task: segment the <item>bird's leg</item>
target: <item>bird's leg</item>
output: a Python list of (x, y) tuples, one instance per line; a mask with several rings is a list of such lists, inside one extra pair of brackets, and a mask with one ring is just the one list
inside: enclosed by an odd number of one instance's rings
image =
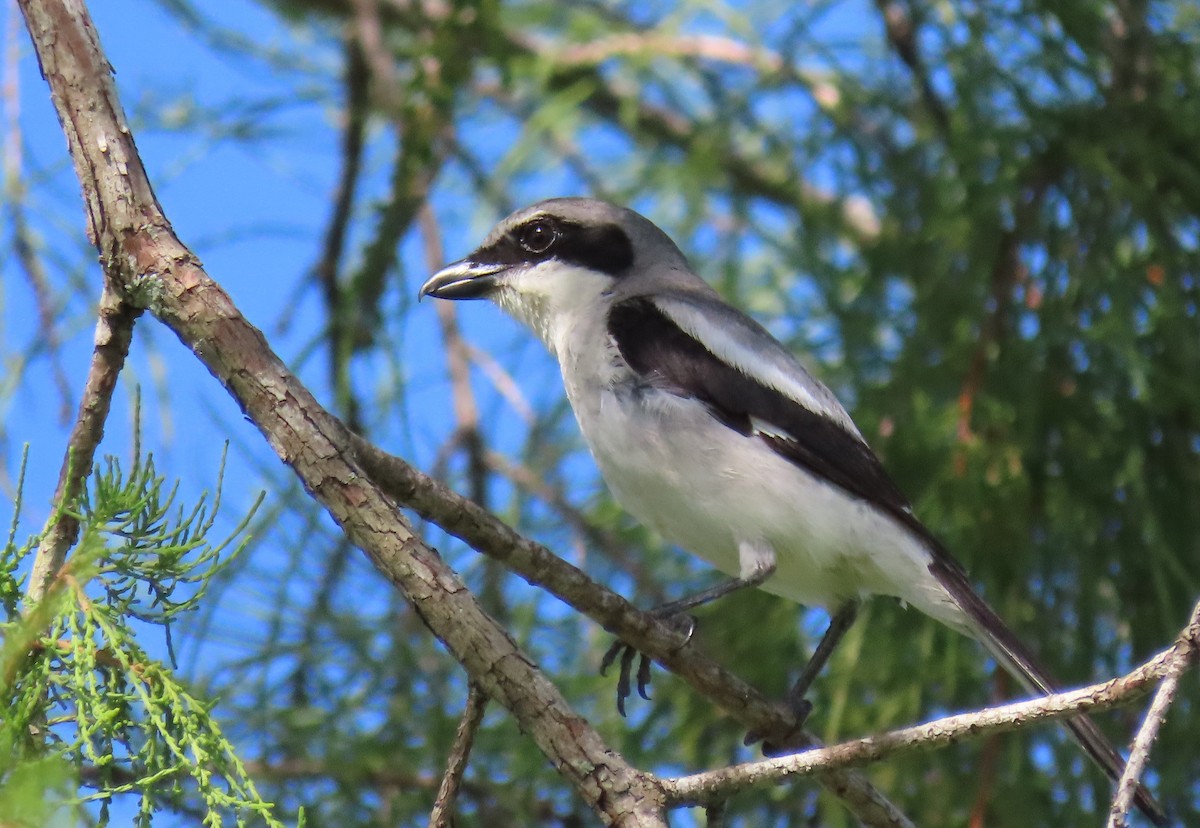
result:
[(804, 699), (813, 682), (824, 667), (837, 645), (856, 620), (859, 608), (859, 601), (851, 600), (839, 607), (831, 617), (829, 625), (821, 640), (788, 694), (788, 701), (797, 712), (802, 711), (805, 718), (811, 710), (811, 703)]
[[(763, 753), (769, 756), (783, 754), (794, 747), (790, 742), (800, 731), (812, 709), (812, 704), (805, 697), (812, 684), (830, 658), (833, 651), (857, 618), (859, 602), (851, 599), (840, 606), (831, 616), (829, 626), (797, 679), (788, 692), (787, 701), (795, 716), (795, 722), (790, 733), (779, 739), (764, 742)], [(745, 737), (745, 744), (750, 745), (764, 738), (762, 733), (752, 732)]]
[[(743, 564), (743, 575), (720, 582), (691, 596), (662, 604), (648, 611), (652, 615), (678, 629), (683, 639), (680, 648), (689, 642), (695, 630), (696, 620), (685, 612), (714, 601), (739, 590), (760, 586), (774, 574), (776, 567), (773, 550), (765, 546), (740, 544), (739, 551)], [(610, 647), (602, 659), (600, 670), (601, 676), (620, 657), (617, 693), (617, 708), (621, 715), (625, 716), (625, 701), (632, 693), (631, 677), (634, 654), (638, 655), (637, 686), (638, 694), (644, 699), (650, 700), (648, 689), (651, 678), (651, 660), (644, 654), (636, 651), (633, 647), (618, 639)]]
[(776, 568), (774, 560), (760, 562), (749, 574), (740, 577), (727, 579), (697, 593), (687, 597), (662, 604), (650, 610), (651, 614), (663, 620), (714, 601), (740, 590), (760, 586), (774, 574)]

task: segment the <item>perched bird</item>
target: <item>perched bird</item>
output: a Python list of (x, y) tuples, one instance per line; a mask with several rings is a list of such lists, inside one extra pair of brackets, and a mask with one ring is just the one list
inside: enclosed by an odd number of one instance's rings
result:
[[(543, 201), (506, 217), (469, 256), (442, 269), (423, 285), (419, 294), (446, 299), (488, 298), (531, 328), (558, 360), (568, 398), (589, 448), (615, 498), (646, 525), (735, 578), (670, 606), (667, 611), (684, 610), (748, 585), (831, 612), (832, 626), (797, 686), (800, 698), (861, 600), (873, 595), (892, 596), (979, 642), (1031, 692), (1051, 694), (1057, 685), (971, 585), (965, 571), (918, 519), (837, 398), (759, 324), (729, 305), (691, 269), (684, 255), (664, 232), (638, 213), (596, 199), (566, 198)], [(1065, 722), (1087, 753), (1115, 780), (1124, 768), (1122, 759), (1089, 718), (1076, 717)], [(1157, 825), (1166, 819), (1144, 789), (1138, 803)]]

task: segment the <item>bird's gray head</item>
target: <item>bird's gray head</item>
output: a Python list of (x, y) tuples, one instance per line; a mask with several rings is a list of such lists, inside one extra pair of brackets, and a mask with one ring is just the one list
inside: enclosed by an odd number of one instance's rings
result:
[(448, 299), (489, 298), (532, 328), (552, 347), (556, 328), (577, 323), (580, 313), (600, 315), (616, 295), (625, 296), (672, 286), (706, 289), (702, 280), (690, 273), (684, 255), (665, 233), (637, 212), (599, 200), (582, 198), (560, 198), (543, 201), (513, 213), (498, 224), (473, 253), (441, 269), (420, 288), (420, 295)]

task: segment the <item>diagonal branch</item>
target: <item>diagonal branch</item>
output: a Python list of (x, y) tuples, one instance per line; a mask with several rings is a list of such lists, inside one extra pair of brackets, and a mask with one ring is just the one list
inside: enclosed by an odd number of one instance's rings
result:
[(188, 346), (237, 401), (283, 461), (289, 465), (350, 538), (404, 595), (427, 625), (487, 694), (512, 712), (518, 724), (606, 823), (664, 826), (661, 796), (652, 778), (634, 769), (600, 739), (500, 626), (484, 612), (461, 580), (418, 538), (390, 500), (372, 484), (353, 460), (346, 428), (314, 400), (175, 235), (155, 197), (113, 86), (111, 73), (84, 5), (64, 0), (21, 0), (21, 6), (68, 142), (84, 196), (90, 234), (114, 287), (134, 306), (148, 308)]
[[(525, 539), (482, 509), (359, 437), (354, 438), (357, 454), (367, 472), (399, 500), (481, 552), (504, 562), (529, 582), (542, 587), (652, 657), (752, 730), (762, 725), (773, 731), (790, 722), (791, 713), (703, 656), (692, 646), (675, 650), (670, 631), (540, 545)], [(1016, 729), (1032, 723), (1094, 709), (1101, 711), (1132, 701), (1148, 692), (1155, 682), (1163, 678), (1174, 659), (1194, 658), (1200, 635), (1200, 621), (1194, 620), (1174, 647), (1123, 678), (1073, 692), (962, 715), (842, 745), (663, 782), (670, 805), (710, 804), (736, 791), (798, 775), (815, 774), (822, 785), (829, 787), (861, 778), (845, 771), (901, 751), (940, 746), (978, 735)], [(863, 815), (878, 803), (870, 798), (875, 792), (856, 788), (853, 792), (836, 791), (865, 823), (877, 824)], [(902, 821), (904, 817), (893, 814), (879, 819)]]
[(465, 772), (468, 758), (473, 742), (486, 710), (488, 699), (485, 693), (475, 684), (471, 684), (462, 718), (456, 731), (455, 738), (429, 821), (430, 828), (453, 828), (455, 821), (453, 816), (456, 798)]

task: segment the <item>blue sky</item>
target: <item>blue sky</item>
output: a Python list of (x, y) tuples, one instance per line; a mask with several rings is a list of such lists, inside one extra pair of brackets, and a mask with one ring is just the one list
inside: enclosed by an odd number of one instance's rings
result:
[[(172, 87), (205, 106), (217, 106), (236, 89), (252, 94), (270, 94), (273, 78), (266, 72), (254, 77), (235, 71), (237, 61), (223, 61), (182, 33), (155, 5), (130, 2), (96, 4), (96, 25), (117, 75), (122, 100), (132, 117), (139, 147), (157, 191), (180, 236), (189, 243), (250, 319), (265, 327), (277, 316), (281, 296), (277, 287), (294, 282), (294, 274), (307, 267), (312, 246), (294, 242), (316, 233), (334, 158), (333, 150), (313, 145), (309, 154), (315, 163), (302, 170), (285, 170), (266, 142), (256, 148), (137, 127), (139, 102), (151, 95), (168, 95)], [(209, 408), (235, 424), (238, 419), (227, 396), (165, 329), (148, 319), (138, 325), (130, 367), (117, 398), (118, 412), (110, 422), (103, 450), (121, 455), (128, 442), (131, 388), (140, 383), (145, 396), (147, 440), (167, 468), (213, 470), (213, 444), (221, 440), (204, 411)], [(52, 190), (36, 185), (27, 204), (48, 261), (58, 257), (87, 270), (77, 275), (97, 296), (101, 277), (93, 255), (77, 253), (84, 216), (77, 183), (65, 158), (65, 142), (24, 34), (21, 68), (21, 120), (28, 170), (52, 173)], [(31, 442), (25, 517), (33, 526), (45, 518), (65, 439), (57, 390), (35, 376), (49, 372), (44, 358), (26, 369), (36, 374), (7, 402), (4, 465), (15, 476), (19, 441)], [(18, 354), (41, 335), (31, 311), (31, 295), (15, 260), (4, 260), (3, 336), (6, 355)], [(86, 372), (92, 329), (77, 324), (79, 307), (66, 316), (75, 326), (59, 352), (68, 369), (73, 404)], [(294, 111), (296, 142), (322, 124), (322, 113), (312, 105)], [(249, 4), (229, 3), (224, 10), (258, 26), (275, 26), (274, 21)], [(166, 377), (175, 406), (158, 405), (154, 395)], [(314, 308), (310, 298), (299, 317), (302, 322)], [(201, 414), (182, 423), (177, 418), (190, 410)]]

